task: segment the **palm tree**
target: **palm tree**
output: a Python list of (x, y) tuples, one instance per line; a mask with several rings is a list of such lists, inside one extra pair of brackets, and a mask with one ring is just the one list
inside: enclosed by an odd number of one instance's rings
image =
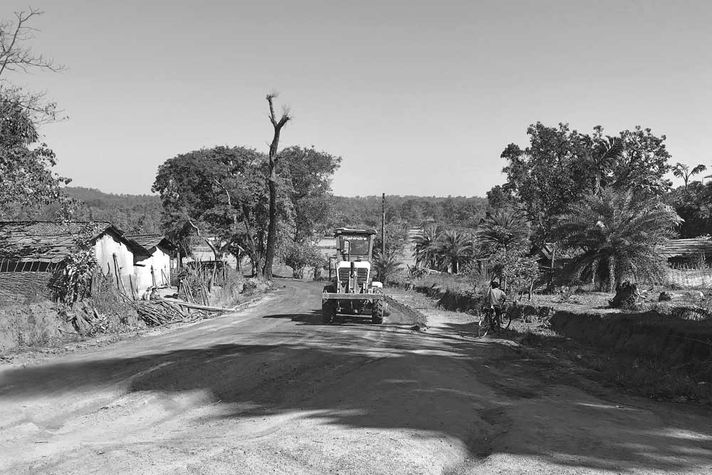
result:
[(528, 224), (521, 214), (515, 210), (499, 210), (487, 215), (480, 225), (477, 234), (478, 241), (483, 248), (486, 254), (493, 254), (500, 251), (508, 252), (520, 248), (528, 243), (529, 232), (529, 228)]
[(674, 234), (674, 227), (682, 221), (672, 208), (659, 202), (641, 198), (629, 192), (602, 189), (599, 195), (587, 195), (580, 201), (570, 206), (568, 213), (560, 217), (555, 229), (561, 245), (578, 252), (572, 263), (574, 273), (578, 278), (585, 272), (601, 282), (608, 281), (608, 290), (613, 291), (625, 278), (646, 278), (658, 281), (664, 276), (665, 260), (658, 252), (656, 247)]
[(611, 167), (620, 156), (623, 150), (623, 145), (621, 139), (617, 137), (604, 136), (602, 127), (597, 125), (594, 129), (588, 160), (592, 166), (595, 174), (594, 180), (594, 193), (598, 194), (604, 185), (604, 180)]
[(691, 177), (702, 172), (706, 170), (706, 166), (702, 164), (697, 164), (694, 168), (690, 169), (688, 165), (678, 162), (673, 168), (673, 174), (677, 177), (682, 178), (684, 182), (684, 189), (687, 190), (689, 181)]
[(428, 268), (437, 268), (438, 266), (436, 248), (436, 243), (442, 229), (435, 225), (428, 225), (424, 227), (423, 232), (413, 237), (414, 248), (413, 255), (417, 266), (422, 266)]
[(516, 277), (517, 269), (522, 267), (522, 260), (529, 251), (529, 225), (520, 212), (510, 209), (505, 209), (489, 213), (479, 226), (477, 237), (481, 256), (486, 258), (494, 274), (498, 276), (506, 290), (509, 277)]
[(434, 251), (439, 263), (444, 267), (450, 268), (454, 274), (457, 274), (461, 266), (471, 260), (474, 254), (474, 244), (472, 236), (464, 232), (456, 230), (445, 230), (439, 236), (434, 247)]
[(374, 257), (374, 268), (379, 280), (385, 285), (390, 277), (402, 270), (403, 265), (397, 252), (388, 252), (383, 256), (379, 254)]

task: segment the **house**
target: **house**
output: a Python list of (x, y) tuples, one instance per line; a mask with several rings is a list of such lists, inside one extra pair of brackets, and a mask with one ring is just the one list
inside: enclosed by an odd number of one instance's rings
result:
[(175, 257), (176, 246), (162, 235), (156, 234), (135, 234), (124, 236), (146, 250), (151, 255), (148, 257), (141, 256), (134, 259), (134, 274), (136, 278), (135, 283), (138, 291), (140, 292), (151, 287), (162, 287), (171, 285), (171, 276), (176, 274), (178, 263)]
[(672, 239), (659, 246), (660, 253), (665, 257), (672, 266), (699, 264), (712, 260), (712, 237), (708, 236), (701, 236), (696, 238)]
[(123, 232), (111, 224), (104, 222), (75, 222), (69, 223), (37, 221), (0, 221), (0, 303), (19, 302), (47, 294), (47, 284), (54, 269), (74, 253), (78, 242), (87, 239), (93, 249), (100, 271), (113, 277), (126, 293), (130, 295), (137, 292), (135, 277), (135, 262), (139, 262), (151, 256), (149, 252), (136, 242), (126, 238)]
[[(210, 246), (204, 242), (198, 242), (191, 245), (189, 256), (183, 259), (183, 264), (197, 263), (193, 265), (199, 264), (206, 265), (215, 265), (216, 262), (221, 262), (233, 269), (238, 269), (238, 262), (234, 255), (226, 252), (219, 252), (217, 260), (215, 254)], [(213, 243), (218, 244), (218, 248), (222, 247), (216, 238), (208, 238)]]

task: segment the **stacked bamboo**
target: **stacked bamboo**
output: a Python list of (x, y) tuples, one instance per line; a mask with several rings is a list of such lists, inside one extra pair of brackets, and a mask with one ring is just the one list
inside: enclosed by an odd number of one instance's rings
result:
[(192, 315), (182, 310), (180, 306), (172, 304), (163, 300), (154, 300), (150, 301), (134, 301), (133, 304), (140, 318), (147, 324), (151, 326), (163, 325), (167, 323), (191, 321), (203, 317), (196, 313)]
[(196, 321), (205, 318), (214, 313), (223, 313), (231, 311), (231, 309), (194, 304), (177, 300), (158, 299), (147, 301), (133, 301), (132, 303), (141, 319), (147, 324), (152, 326), (163, 325), (167, 323)]

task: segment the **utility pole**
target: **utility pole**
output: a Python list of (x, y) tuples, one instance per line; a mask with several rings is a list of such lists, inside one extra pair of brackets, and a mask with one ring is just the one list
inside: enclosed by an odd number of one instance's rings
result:
[(382, 196), (382, 217), (381, 236), (382, 240), (381, 253), (382, 258), (385, 258), (386, 241), (385, 240), (385, 220), (386, 216), (385, 205), (385, 193), (383, 193)]

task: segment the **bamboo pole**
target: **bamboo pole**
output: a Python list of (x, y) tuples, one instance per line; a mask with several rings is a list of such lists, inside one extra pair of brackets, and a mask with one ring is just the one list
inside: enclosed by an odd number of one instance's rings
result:
[(115, 253), (113, 253), (112, 256), (114, 264), (114, 272), (117, 284), (117, 289), (120, 293), (121, 291), (121, 283), (119, 275), (118, 266), (118, 261), (117, 257)]
[(234, 310), (230, 308), (217, 307), (186, 302), (178, 300), (172, 299), (164, 298), (162, 299), (158, 299), (171, 303), (176, 304), (183, 307), (194, 309), (210, 311), (219, 312), (231, 312)]
[(133, 280), (131, 275), (129, 275), (129, 280), (131, 292), (132, 296), (135, 301), (136, 298), (136, 292), (134, 288)]

